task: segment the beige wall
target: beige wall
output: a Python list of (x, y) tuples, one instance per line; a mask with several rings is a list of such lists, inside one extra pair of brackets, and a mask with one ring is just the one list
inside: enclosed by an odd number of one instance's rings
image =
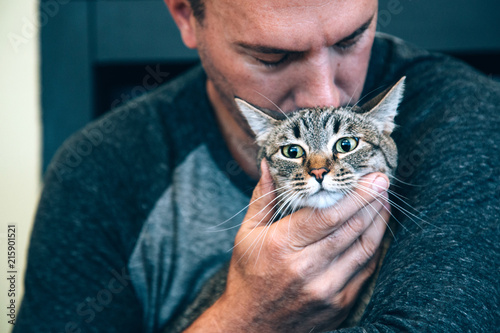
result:
[(7, 228), (11, 223), (16, 225), (16, 285), (16, 312), (20, 305), (23, 282), (23, 274), (26, 262), (26, 249), (28, 245), (28, 238), (40, 189), (40, 137), (39, 64), (38, 29), (36, 23), (36, 13), (38, 2), (34, 0), (13, 1), (1, 0), (0, 5), (0, 310), (0, 332), (9, 332), (12, 327), (8, 322), (6, 306), (10, 304), (9, 290), (11, 285), (7, 279), (10, 274), (8, 265), (7, 250), (8, 243)]

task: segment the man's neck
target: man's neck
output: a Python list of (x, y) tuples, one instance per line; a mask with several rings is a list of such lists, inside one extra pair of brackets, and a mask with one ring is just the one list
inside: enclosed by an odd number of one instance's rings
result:
[(260, 173), (256, 159), (258, 151), (258, 147), (255, 143), (255, 138), (242, 128), (243, 119), (237, 111), (228, 109), (231, 107), (226, 105), (213, 85), (211, 81), (207, 80), (207, 91), (209, 99), (215, 111), (217, 122), (230, 152), (233, 158), (247, 175), (256, 180), (260, 179)]

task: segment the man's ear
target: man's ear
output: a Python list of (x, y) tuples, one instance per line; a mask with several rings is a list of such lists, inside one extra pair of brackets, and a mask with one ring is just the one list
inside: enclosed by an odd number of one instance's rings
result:
[(171, 15), (179, 29), (181, 34), (182, 39), (184, 43), (188, 48), (195, 49), (197, 48), (196, 30), (195, 29), (197, 24), (196, 19), (193, 14), (191, 6), (188, 0), (164, 0), (165, 3), (170, 11)]

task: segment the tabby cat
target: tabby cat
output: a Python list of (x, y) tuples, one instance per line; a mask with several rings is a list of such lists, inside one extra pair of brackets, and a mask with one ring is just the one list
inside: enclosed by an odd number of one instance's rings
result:
[(324, 208), (332, 205), (345, 195), (361, 185), (357, 182), (361, 177), (372, 172), (382, 172), (391, 177), (397, 163), (397, 148), (390, 135), (395, 127), (394, 122), (398, 106), (402, 98), (405, 77), (399, 82), (361, 107), (356, 106), (340, 107), (305, 108), (277, 117), (236, 97), (236, 103), (256, 135), (256, 141), (260, 148), (258, 157), (259, 165), (262, 158), (267, 160), (279, 199), (276, 208), (285, 214), (302, 207)]

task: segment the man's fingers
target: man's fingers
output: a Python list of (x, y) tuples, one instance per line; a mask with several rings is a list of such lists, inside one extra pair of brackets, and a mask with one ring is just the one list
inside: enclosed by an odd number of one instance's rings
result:
[[(381, 200), (380, 195), (385, 192), (388, 187), (389, 182), (386, 176), (380, 173), (376, 173), (365, 176), (362, 180), (363, 184), (371, 184), (371, 188), (366, 185), (358, 187), (354, 192), (347, 195), (334, 205), (328, 208), (317, 210), (306, 208), (296, 212), (290, 220), (290, 225), (283, 225), (283, 228), (287, 228), (287, 232), (294, 237), (290, 237), (294, 243), (293, 247), (305, 247), (317, 242), (329, 236), (336, 231), (347, 221), (359, 212), (361, 209), (366, 208), (373, 213), (373, 208), (369, 205), (375, 205), (377, 209), (381, 207), (377, 200)], [(362, 227), (360, 231), (365, 230)], [(366, 223), (365, 228), (369, 224)]]
[[(385, 231), (385, 224), (389, 217), (388, 210), (391, 208), (387, 202), (387, 195), (385, 192), (373, 202), (361, 209), (353, 216), (344, 223), (336, 230), (328, 236), (319, 241), (308, 246), (308, 250), (311, 256), (317, 257), (317, 262), (322, 262), (326, 270), (334, 263), (338, 266), (338, 261), (342, 259), (346, 254), (354, 248), (354, 254), (359, 255), (355, 260), (354, 265), (362, 265), (364, 260), (373, 255), (373, 251), (377, 249), (381, 238)], [(352, 267), (347, 268), (343, 267), (340, 271), (350, 272), (354, 270)], [(359, 246), (363, 247), (360, 250)]]
[(379, 248), (385, 232), (390, 215), (390, 207), (386, 204), (377, 214), (364, 232), (352, 245), (335, 260), (335, 264), (331, 265), (334, 275), (336, 271), (351, 272), (350, 276), (343, 276), (347, 279), (343, 282), (346, 286), (359, 272), (364, 270), (367, 264), (375, 255)]
[(248, 210), (246, 215), (244, 224), (252, 228), (258, 225), (266, 225), (272, 217), (277, 200), (273, 181), (269, 172), (269, 168), (264, 158), (261, 162), (261, 177), (253, 193)]
[(388, 206), (383, 206), (377, 213), (373, 220), (362, 235), (353, 242), (344, 252), (337, 256), (331, 257), (323, 251), (322, 255), (319, 251), (311, 255), (317, 258), (316, 262), (324, 262), (325, 266), (323, 269), (325, 273), (318, 275), (317, 280), (312, 283), (322, 287), (325, 293), (329, 290), (334, 291), (343, 290), (348, 287), (356, 291), (373, 272), (373, 268), (372, 262), (377, 253), (386, 228), (386, 222), (390, 215)]
[(342, 292), (344, 295), (343, 299), (350, 304), (354, 304), (354, 300), (358, 297), (359, 293), (362, 289), (363, 286), (367, 281), (373, 274), (377, 268), (380, 258), (380, 251), (376, 251), (378, 252), (368, 261), (366, 265), (351, 278), (347, 283), (342, 290)]

